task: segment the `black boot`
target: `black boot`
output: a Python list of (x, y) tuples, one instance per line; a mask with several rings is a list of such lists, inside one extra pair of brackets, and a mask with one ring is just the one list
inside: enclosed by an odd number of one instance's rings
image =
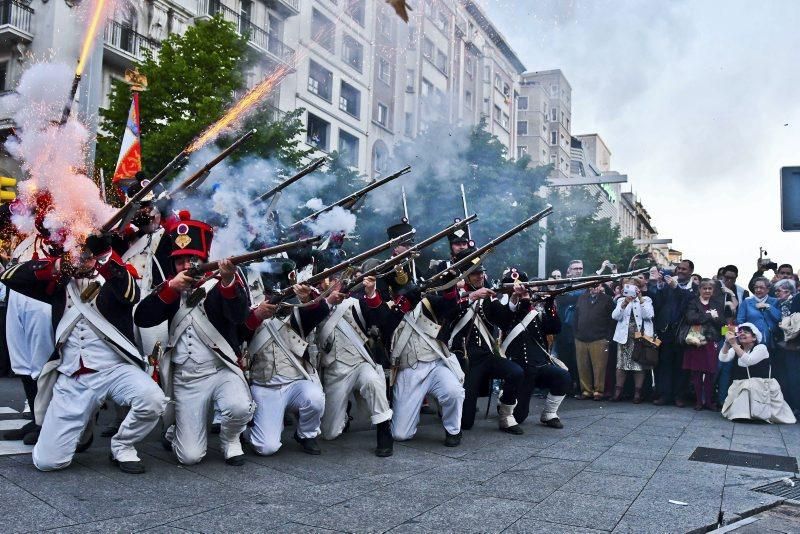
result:
[(124, 473), (131, 474), (143, 474), (146, 470), (144, 464), (140, 461), (133, 462), (127, 461), (119, 461), (114, 458), (113, 453), (110, 453), (109, 456), (110, 461), (116, 466)]
[(40, 428), (35, 424), (36, 423), (32, 421), (27, 423), (19, 429), (7, 430), (2, 435), (2, 440), (17, 441), (21, 440), (29, 433), (37, 430)]
[(35, 445), (39, 438), (41, 427), (37, 425), (33, 431), (26, 433), (22, 440), (24, 445)]
[(378, 424), (376, 429), (377, 439), (377, 446), (375, 450), (375, 455), (379, 457), (388, 457), (393, 455), (393, 437), (391, 431), (391, 421), (389, 420)]
[(321, 455), (321, 450), (319, 447), (315, 438), (301, 438), (295, 431), (294, 438), (302, 447), (304, 452), (308, 454), (315, 455)]
[(92, 431), (86, 440), (78, 444), (76, 448), (76, 453), (82, 453), (89, 449), (93, 443), (94, 435)]
[(446, 436), (444, 444), (447, 447), (456, 447), (460, 445), (462, 436), (462, 432), (460, 431), (456, 434), (451, 434), (446, 431)]

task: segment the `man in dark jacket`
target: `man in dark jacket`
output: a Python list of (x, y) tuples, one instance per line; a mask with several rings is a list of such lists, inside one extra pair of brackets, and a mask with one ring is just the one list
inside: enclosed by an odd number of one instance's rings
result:
[(677, 407), (683, 407), (685, 404), (682, 398), (688, 384), (686, 373), (682, 370), (683, 350), (683, 343), (678, 337), (678, 330), (689, 302), (693, 296), (697, 294), (697, 287), (693, 285), (691, 276), (694, 270), (694, 263), (689, 260), (683, 260), (676, 266), (674, 276), (664, 276), (664, 287), (657, 291), (657, 298), (652, 299), (658, 304), (655, 310), (655, 329), (662, 342), (659, 353), (659, 361), (656, 371), (656, 389), (657, 397), (653, 403), (657, 405), (669, 404), (674, 401)]
[(611, 315), (614, 309), (614, 300), (606, 294), (601, 284), (580, 295), (575, 306), (573, 321), (577, 367), (579, 375), (581, 392), (578, 398), (600, 400), (604, 397), (605, 374), (608, 361), (608, 350), (609, 340), (613, 334), (615, 325)]

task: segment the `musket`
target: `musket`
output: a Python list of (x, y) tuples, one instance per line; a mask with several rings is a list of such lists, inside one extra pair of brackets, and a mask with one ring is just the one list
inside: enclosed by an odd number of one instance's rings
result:
[(229, 156), (235, 151), (246, 141), (256, 133), (257, 129), (252, 129), (239, 138), (196, 172), (194, 173), (175, 188), (169, 192), (169, 196), (173, 196), (180, 192), (185, 190), (195, 185), (200, 185), (214, 167)]
[[(338, 273), (352, 267), (358, 266), (371, 257), (393, 247), (411, 237), (416, 231), (412, 231), (392, 239), (324, 270), (303, 282), (304, 285), (313, 286)], [(271, 304), (276, 304), (294, 295), (294, 291), (292, 287), (288, 287), (271, 296), (269, 300)]]
[(257, 203), (264, 202), (307, 175), (317, 170), (327, 161), (327, 157), (323, 156), (315, 160), (292, 176), (278, 184), (268, 191), (254, 199), (251, 203), (251, 205)]
[[(463, 186), (463, 182), (460, 186), (464, 216), (467, 217), (468, 213), (467, 203), (464, 185)], [(472, 239), (469, 225), (467, 225), (466, 230), (468, 240)]]
[(137, 193), (110, 218), (101, 228), (101, 232), (109, 232), (122, 221), (131, 210), (135, 211), (141, 200), (155, 188), (165, 178), (168, 173), (184, 161), (189, 153), (187, 149), (184, 149), (157, 174)]
[[(401, 188), (404, 217), (406, 221), (409, 221), (409, 216), (407, 204), (407, 200), (405, 188), (403, 185)], [(414, 257), (411, 260), (411, 273), (412, 281), (416, 281), (417, 278), (416, 273), (416, 263)], [(465, 212), (465, 218), (467, 215)]]
[(396, 179), (406, 173), (410, 172), (412, 167), (408, 166), (391, 175), (371, 183), (365, 187), (341, 199), (336, 202), (317, 211), (292, 224), (289, 228), (294, 228), (318, 217), (322, 214), (331, 210), (336, 207), (343, 207), (356, 202), (367, 193), (387, 183)]
[(528, 228), (553, 212), (553, 207), (548, 204), (546, 208), (526, 219), (517, 225), (496, 237), (487, 243), (445, 269), (434, 275), (420, 285), (420, 289), (424, 291), (429, 290), (446, 279), (452, 277), (453, 274), (461, 272), (464, 268), (480, 262), (481, 256), (489, 252), (508, 239), (518, 233)]
[(595, 281), (607, 282), (637, 275), (647, 271), (649, 267), (621, 273), (616, 273), (596, 275), (592, 275), (583, 277), (554, 279), (536, 280), (524, 282), (510, 283), (501, 284), (500, 288), (512, 288), (516, 285), (520, 284), (526, 287), (536, 287), (554, 285), (573, 285), (584, 282)]
[(58, 124), (60, 126), (65, 125), (68, 120), (71, 113), (72, 106), (78, 89), (79, 84), (81, 80), (81, 74), (75, 74), (73, 80), (68, 98), (63, 109), (61, 118)]
[[(323, 239), (319, 236), (315, 236), (265, 248), (235, 256), (228, 258), (234, 265), (242, 265), (258, 261), (267, 257), (291, 250), (317, 244)], [(188, 269), (188, 274), (192, 276), (197, 276), (203, 273), (214, 271), (219, 269), (219, 260), (215, 261), (195, 264)]]
[(363, 281), (363, 279), (369, 276), (376, 276), (387, 272), (404, 262), (407, 258), (415, 256), (418, 252), (426, 248), (452, 232), (468, 224), (477, 220), (477, 215), (474, 214), (462, 220), (458, 221), (434, 234), (419, 243), (414, 245), (403, 252), (384, 261), (368, 270), (363, 272), (356, 278), (347, 282), (340, 291), (347, 292), (351, 291)]

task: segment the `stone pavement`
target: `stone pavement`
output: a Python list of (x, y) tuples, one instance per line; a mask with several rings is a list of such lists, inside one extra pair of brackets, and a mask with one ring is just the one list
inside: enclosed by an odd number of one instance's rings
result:
[[(751, 509), (768, 506), (779, 499), (750, 489), (791, 474), (689, 461), (688, 457), (697, 446), (800, 456), (800, 426), (732, 424), (713, 412), (644, 405), (568, 400), (563, 409), (564, 430), (542, 428), (535, 419), (524, 423), (525, 436), (511, 436), (496, 431), (496, 419), (481, 420), (465, 435), (461, 448), (443, 448), (443, 430), (434, 416), (426, 416), (415, 440), (395, 445), (395, 456), (384, 460), (373, 456), (374, 431), (354, 431), (333, 442), (322, 442), (323, 454), (315, 458), (301, 453), (287, 428), (284, 448), (271, 458), (248, 454), (245, 468), (226, 467), (216, 449), (198, 466), (180, 467), (161, 447), (154, 434), (140, 449), (149, 472), (138, 477), (122, 474), (108, 463), (108, 439), (100, 439), (67, 470), (41, 474), (32, 467), (29, 455), (0, 456), (0, 514), (3, 532), (54, 530), (65, 532), (333, 532), (571, 532), (684, 532), (716, 526), (721, 513), (726, 524)], [(535, 398), (532, 413), (537, 414), (543, 401)]]

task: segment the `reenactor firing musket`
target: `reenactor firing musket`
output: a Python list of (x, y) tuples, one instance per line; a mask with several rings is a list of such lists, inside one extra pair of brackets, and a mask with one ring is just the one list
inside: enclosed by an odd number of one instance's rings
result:
[(317, 211), (292, 224), (289, 228), (295, 228), (311, 220), (315, 219), (324, 213), (329, 211), (336, 207), (349, 207), (371, 191), (387, 183), (396, 179), (406, 173), (410, 172), (412, 167), (408, 166), (391, 175), (371, 183), (365, 187), (341, 199), (336, 202)]
[(340, 290), (342, 292), (348, 292), (354, 290), (367, 276), (377, 276), (388, 272), (408, 259), (415, 256), (421, 251), (454, 231), (467, 225), (468, 224), (477, 220), (477, 215), (473, 214), (465, 219), (457, 221), (446, 228), (436, 233), (401, 253), (386, 260), (360, 274), (355, 278), (347, 282)]
[(199, 170), (193, 174), (171, 191), (169, 192), (169, 196), (173, 196), (180, 192), (190, 188), (199, 186), (205, 179), (213, 168), (239, 148), (240, 146), (257, 132), (257, 129), (252, 129), (239, 138)]
[[(235, 265), (244, 265), (250, 263), (256, 262), (270, 256), (296, 249), (315, 245), (322, 241), (322, 236), (315, 236), (264, 248), (228, 258)], [(210, 261), (212, 262), (199, 263), (191, 267), (188, 272), (191, 276), (196, 277), (205, 273), (215, 271), (219, 268), (219, 261)]]
[(525, 282), (507, 283), (503, 284), (495, 290), (499, 292), (512, 292), (514, 287), (518, 285), (522, 285), (528, 288), (535, 288), (545, 286), (566, 286), (573, 287), (578, 284), (586, 282), (591, 282), (604, 283), (641, 274), (649, 270), (649, 268), (643, 268), (623, 273), (597, 275), (593, 275), (582, 277), (538, 280), (534, 280)]
[(320, 157), (312, 162), (292, 176), (278, 184), (268, 191), (254, 199), (251, 203), (251, 205), (266, 201), (297, 181), (318, 169), (327, 161), (327, 157)]
[[(392, 239), (324, 270), (306, 280), (303, 284), (313, 286), (338, 273), (350, 268), (360, 266), (364, 261), (409, 239), (416, 231), (412, 231)], [(293, 296), (294, 292), (293, 287), (288, 287), (271, 296), (269, 300), (270, 304), (277, 304), (284, 300)]]
[(467, 275), (472, 267), (480, 264), (483, 255), (490, 252), (499, 245), (513, 236), (528, 228), (553, 212), (553, 207), (547, 204), (547, 207), (541, 211), (526, 219), (519, 224), (496, 237), (489, 242), (453, 264), (448, 268), (434, 275), (419, 286), (422, 291), (437, 291), (445, 288), (436, 288), (437, 284), (441, 284), (446, 282), (448, 287)]

